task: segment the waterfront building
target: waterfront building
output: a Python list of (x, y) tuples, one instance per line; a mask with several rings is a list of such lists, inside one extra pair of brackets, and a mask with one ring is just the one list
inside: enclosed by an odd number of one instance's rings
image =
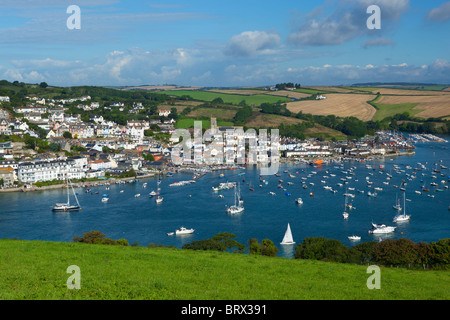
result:
[(43, 161), (27, 162), (19, 164), (17, 172), (18, 178), (22, 183), (35, 183), (41, 181), (61, 180), (70, 179), (81, 179), (86, 175), (82, 168), (78, 167), (76, 161), (70, 160), (54, 160), (52, 161)]

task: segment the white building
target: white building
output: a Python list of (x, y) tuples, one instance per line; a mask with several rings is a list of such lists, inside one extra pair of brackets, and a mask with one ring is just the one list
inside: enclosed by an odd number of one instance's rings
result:
[(29, 162), (19, 164), (17, 172), (19, 181), (23, 183), (35, 183), (41, 181), (63, 180), (67, 179), (80, 179), (84, 177), (85, 173), (83, 169), (77, 166), (75, 161), (67, 160), (57, 160), (55, 161)]

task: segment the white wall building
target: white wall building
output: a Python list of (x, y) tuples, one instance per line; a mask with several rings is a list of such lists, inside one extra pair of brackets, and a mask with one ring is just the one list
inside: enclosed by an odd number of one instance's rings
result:
[(29, 162), (19, 164), (17, 172), (19, 180), (23, 183), (35, 183), (41, 181), (61, 180), (70, 179), (80, 179), (84, 177), (85, 173), (82, 168), (78, 167), (75, 161), (67, 160), (57, 160), (55, 161)]

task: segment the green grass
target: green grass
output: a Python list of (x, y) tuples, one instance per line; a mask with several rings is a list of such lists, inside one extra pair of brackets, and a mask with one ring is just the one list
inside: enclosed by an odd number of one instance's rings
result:
[[(38, 300), (80, 299), (84, 300), (95, 299), (104, 300), (111, 299), (206, 300), (278, 300), (329, 299), (334, 300), (349, 299), (353, 300), (406, 299), (435, 299), (448, 300), (450, 296), (448, 285), (450, 278), (450, 271), (422, 271), (397, 268), (381, 268), (381, 289), (369, 290), (366, 285), (369, 275), (366, 266), (304, 260), (298, 260), (275, 257), (268, 257), (207, 251), (196, 251), (167, 248), (128, 247), (74, 243), (10, 240), (0, 240), (0, 299), (5, 300), (17, 299)], [(70, 265), (77, 265), (80, 269), (80, 281), (81, 289), (67, 289), (66, 282), (71, 274), (65, 272)]]
[(254, 104), (255, 106), (259, 106), (263, 103), (275, 103), (279, 101), (284, 102), (290, 101), (290, 99), (283, 97), (269, 95), (263, 94), (249, 95), (231, 94), (211, 92), (203, 91), (176, 90), (174, 91), (167, 91), (161, 92), (165, 94), (179, 97), (185, 95), (189, 96), (196, 100), (204, 101), (208, 102), (220, 97), (225, 103), (234, 104), (239, 104), (244, 99), (248, 105)]
[(378, 109), (372, 121), (380, 121), (387, 117), (393, 116), (397, 114), (401, 114), (405, 112), (408, 112), (410, 116), (414, 116), (424, 110), (422, 109), (414, 109), (419, 103), (414, 103), (392, 104), (383, 104), (377, 103), (372, 101), (372, 104)]
[[(206, 129), (210, 129), (211, 125), (211, 124), (210, 120), (199, 120), (192, 118), (185, 118), (177, 120), (175, 127), (178, 129), (182, 129), (193, 128), (194, 126), (194, 121), (202, 121), (202, 128)], [(220, 126), (234, 126), (234, 123), (229, 121), (225, 121), (217, 120), (217, 125)]]

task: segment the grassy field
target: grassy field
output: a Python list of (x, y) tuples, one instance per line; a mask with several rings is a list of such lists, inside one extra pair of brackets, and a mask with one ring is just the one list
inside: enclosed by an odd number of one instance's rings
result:
[(273, 96), (265, 94), (256, 94), (252, 95), (238, 94), (230, 94), (214, 92), (206, 91), (186, 91), (181, 90), (177, 91), (166, 91), (160, 92), (169, 95), (176, 96), (181, 97), (179, 96), (187, 95), (194, 99), (204, 101), (211, 101), (217, 98), (221, 98), (225, 103), (235, 104), (239, 104), (241, 101), (245, 100), (248, 105), (254, 104), (255, 106), (259, 106), (263, 103), (275, 103), (279, 101), (284, 102), (290, 101), (291, 100), (285, 97)]
[(380, 121), (387, 117), (392, 116), (406, 112), (408, 112), (410, 116), (414, 116), (423, 111), (422, 109), (414, 109), (419, 103), (411, 103), (391, 104), (387, 104), (379, 103), (380, 99), (375, 100), (371, 103), (377, 108), (377, 112), (373, 118), (374, 121)]
[(447, 93), (447, 95), (434, 95), (424, 96), (412, 95), (408, 96), (394, 95), (384, 95), (379, 98), (376, 102), (382, 105), (408, 105), (417, 104), (411, 112), (418, 117), (424, 118), (428, 118), (432, 117), (436, 118), (450, 115), (450, 97)]
[[(182, 129), (193, 128), (194, 126), (194, 121), (202, 121), (202, 128), (207, 129), (211, 128), (211, 121), (209, 120), (197, 120), (193, 118), (183, 118), (185, 119), (181, 119), (177, 120), (176, 125), (175, 125), (177, 129)], [(217, 125), (220, 126), (233, 126), (234, 124), (233, 122), (229, 121), (223, 121), (217, 120)]]
[(214, 117), (218, 119), (219, 120), (233, 120), (233, 118), (238, 110), (237, 108), (233, 109), (217, 108), (199, 108), (197, 109), (192, 111), (185, 116), (194, 118), (201, 117)]
[[(369, 277), (366, 266), (323, 262), (205, 251), (196, 251), (165, 248), (127, 247), (89, 244), (12, 240), (0, 240), (0, 272), (2, 279), (0, 283), (0, 299), (55, 300), (77, 299), (84, 300), (136, 299), (181, 300), (304, 300), (312, 299), (325, 300), (372, 300), (437, 299), (448, 300), (450, 296), (448, 288), (450, 272), (442, 271), (417, 271), (394, 268), (381, 268), (381, 288), (369, 290), (366, 285)], [(67, 273), (67, 268), (73, 264), (80, 268), (80, 289), (68, 289), (66, 283), (71, 274)]]

